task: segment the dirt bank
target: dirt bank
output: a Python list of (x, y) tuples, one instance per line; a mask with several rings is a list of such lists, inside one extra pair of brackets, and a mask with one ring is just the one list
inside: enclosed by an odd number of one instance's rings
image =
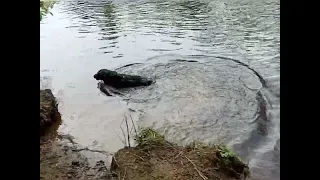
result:
[(103, 161), (98, 161), (94, 167), (89, 166), (87, 159), (79, 153), (75, 152), (69, 147), (61, 144), (57, 141), (48, 140), (44, 143), (40, 144), (40, 179), (49, 180), (63, 180), (67, 179), (82, 180), (104, 180), (111, 179), (110, 174), (105, 165)]
[[(151, 129), (141, 129), (135, 138), (137, 145), (134, 147), (126, 147), (116, 152), (113, 158), (110, 170), (107, 169), (107, 165), (102, 161), (98, 161), (95, 166), (90, 166), (87, 159), (78, 150), (71, 146), (61, 142), (61, 136), (57, 135), (56, 131), (60, 123), (60, 115), (57, 109), (57, 104), (55, 98), (50, 90), (40, 90), (40, 133), (40, 163), (40, 179), (49, 180), (62, 180), (66, 179), (83, 180), (107, 180), (111, 179), (134, 180), (170, 180), (174, 179), (183, 180), (187, 180), (191, 179), (196, 180), (223, 180), (246, 179), (250, 173), (247, 165), (240, 161), (236, 155), (226, 148), (222, 146), (209, 146), (199, 143), (193, 143), (189, 146), (183, 147), (174, 144), (167, 141), (155, 131)], [(71, 138), (70, 143), (74, 144)]]
[(236, 155), (226, 148), (222, 146), (209, 146), (199, 143), (192, 143), (191, 145), (184, 147), (178, 146), (165, 140), (163, 136), (160, 135), (152, 129), (144, 129), (137, 135), (136, 140), (139, 144), (135, 147), (127, 147), (120, 150), (115, 154), (111, 167), (111, 170), (117, 175), (119, 179), (128, 180), (160, 180), (170, 180), (174, 179), (185, 180), (191, 179), (196, 180), (216, 180), (223, 180), (246, 179), (249, 174), (249, 169), (247, 165), (240, 161)]
[(60, 119), (60, 115), (57, 108), (57, 103), (51, 91), (52, 90), (46, 89), (44, 90), (40, 90), (40, 135), (43, 135), (47, 129), (51, 127), (51, 125)]
[(95, 166), (89, 166), (88, 160), (78, 152), (71, 147), (60, 141), (61, 138), (57, 135), (56, 131), (60, 123), (60, 115), (57, 109), (57, 104), (51, 90), (40, 90), (40, 179), (47, 180), (63, 180), (67, 179), (82, 180), (87, 180), (110, 179), (110, 174), (105, 165), (103, 161), (98, 161)]

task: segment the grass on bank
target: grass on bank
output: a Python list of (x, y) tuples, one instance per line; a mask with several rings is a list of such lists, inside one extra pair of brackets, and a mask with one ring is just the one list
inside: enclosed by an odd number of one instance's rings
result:
[(118, 151), (114, 156), (113, 161), (110, 169), (117, 175), (118, 179), (129, 180), (133, 179), (138, 180), (170, 180), (174, 179), (185, 180), (191, 179), (198, 180), (204, 180), (213, 179), (222, 180), (245, 179), (249, 176), (249, 167), (241, 161), (232, 151), (221, 145), (215, 145), (209, 146), (202, 143), (196, 142), (184, 147), (166, 141), (164, 137), (151, 128), (147, 128), (145, 129), (141, 129), (135, 138), (137, 145), (136, 147), (126, 147)]
[(52, 15), (53, 14), (49, 11), (52, 7), (53, 9), (53, 7), (56, 2), (57, 1), (51, 0), (40, 0), (40, 21), (42, 20), (45, 15), (49, 13), (50, 14)]

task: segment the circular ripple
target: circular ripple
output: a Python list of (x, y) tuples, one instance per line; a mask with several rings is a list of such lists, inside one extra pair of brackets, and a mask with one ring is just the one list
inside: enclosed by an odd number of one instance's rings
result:
[(188, 143), (191, 141), (198, 140), (208, 142), (221, 141), (228, 142), (235, 139), (246, 139), (256, 128), (255, 120), (259, 106), (257, 95), (259, 88), (249, 88), (245, 82), (250, 82), (250, 86), (262, 87), (258, 77), (252, 71), (245, 67), (229, 68), (235, 62), (219, 60), (210, 60), (210, 62), (179, 62), (166, 59), (167, 62), (150, 64), (136, 64), (119, 69), (121, 73), (138, 74), (144, 76), (151, 76), (156, 79), (156, 83), (150, 86), (128, 91), (130, 97), (129, 104), (133, 107), (143, 112), (140, 117), (140, 124), (152, 126), (161, 131), (170, 138), (183, 143)]

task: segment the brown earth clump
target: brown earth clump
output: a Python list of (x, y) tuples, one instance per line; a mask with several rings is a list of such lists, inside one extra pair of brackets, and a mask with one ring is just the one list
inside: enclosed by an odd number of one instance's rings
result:
[(246, 179), (249, 175), (249, 169), (247, 165), (241, 162), (237, 156), (229, 150), (223, 146), (208, 146), (201, 143), (193, 143), (187, 147), (178, 146), (167, 141), (160, 135), (151, 129), (144, 129), (136, 138), (138, 145), (135, 147), (126, 147), (118, 151), (114, 156), (111, 168), (113, 172), (119, 179), (128, 180), (176, 180), (223, 180)]
[[(90, 166), (86, 157), (85, 157), (79, 152), (74, 147), (67, 145), (67, 142), (62, 142), (57, 133), (57, 130), (61, 122), (60, 115), (58, 111), (57, 104), (55, 98), (50, 89), (40, 90), (40, 179), (45, 180), (107, 180), (112, 178), (105, 164), (102, 160), (98, 161), (95, 166)], [(71, 139), (69, 143), (73, 143)]]
[(51, 90), (50, 89), (46, 89), (44, 90), (40, 90), (40, 134), (46, 129), (51, 126), (54, 122), (60, 119), (60, 115), (58, 111), (57, 104), (57, 103), (54, 96), (53, 95)]
[(107, 180), (111, 179), (110, 174), (104, 162), (99, 160), (94, 167), (90, 166), (86, 158), (77, 152), (73, 151), (73, 149), (67, 146), (64, 146), (53, 139), (50, 142), (50, 140), (40, 144), (40, 179), (45, 180)]

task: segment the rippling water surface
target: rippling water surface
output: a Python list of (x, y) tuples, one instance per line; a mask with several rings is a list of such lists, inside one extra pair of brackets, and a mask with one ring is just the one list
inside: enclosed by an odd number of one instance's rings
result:
[[(98, 0), (62, 0), (52, 9), (53, 16), (49, 15), (40, 23), (40, 88), (52, 88), (60, 103), (59, 108), (64, 122), (58, 131), (63, 134), (67, 134), (73, 137), (75, 142), (94, 151), (83, 153), (94, 159), (95, 157), (104, 158), (99, 152), (103, 150), (111, 153), (122, 147), (120, 124), (124, 116), (131, 117), (138, 126), (151, 126), (164, 134), (167, 138), (180, 144), (185, 144), (195, 140), (213, 143), (222, 141), (234, 149), (249, 165), (253, 173), (253, 179), (279, 179), (280, 171), (280, 6), (279, 0), (120, 0), (109, 1)], [(157, 82), (149, 87), (139, 88), (124, 91), (125, 97), (106, 97), (98, 89), (93, 74), (103, 68), (116, 69), (120, 72), (147, 76), (155, 78)]]

